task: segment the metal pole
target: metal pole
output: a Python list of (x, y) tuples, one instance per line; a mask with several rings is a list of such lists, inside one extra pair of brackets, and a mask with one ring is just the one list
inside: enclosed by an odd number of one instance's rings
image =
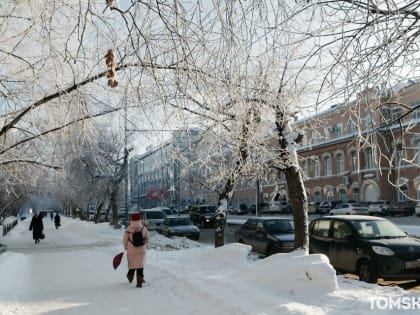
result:
[(260, 211), (259, 207), (260, 203), (259, 198), (259, 179), (257, 175), (256, 180), (256, 198), (255, 196), (256, 202), (256, 217), (260, 216), (259, 215), (259, 209)]

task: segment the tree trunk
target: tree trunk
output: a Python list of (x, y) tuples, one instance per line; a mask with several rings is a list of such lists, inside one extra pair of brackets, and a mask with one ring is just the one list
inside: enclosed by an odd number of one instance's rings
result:
[(295, 167), (289, 167), (285, 169), (285, 171), (289, 200), (291, 204), (293, 213), (295, 232), (295, 248), (303, 248), (307, 253), (309, 249), (308, 222), (308, 210), (306, 193), (304, 187), (303, 179), (299, 170)]

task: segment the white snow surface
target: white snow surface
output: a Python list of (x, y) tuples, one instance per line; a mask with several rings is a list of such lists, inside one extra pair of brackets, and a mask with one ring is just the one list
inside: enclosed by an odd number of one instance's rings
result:
[(57, 231), (52, 220), (44, 218), (45, 239), (38, 245), (33, 244), (32, 232), (28, 231), (29, 219), (21, 221), (6, 237), (0, 238), (0, 242), (8, 245), (8, 251), (0, 255), (0, 315), (37, 314), (55, 315), (72, 314), (105, 315), (109, 314), (178, 315), (259, 315), (290, 314), (338, 315), (357, 314), (418, 314), (418, 309), (400, 309), (395, 306), (390, 310), (382, 303), (380, 308), (372, 302), (378, 299), (420, 299), (420, 295), (397, 287), (385, 287), (337, 276), (327, 257), (323, 255), (305, 255), (302, 251), (274, 255), (262, 260), (251, 254), (249, 245), (230, 244), (217, 248), (181, 238), (170, 239), (152, 232), (144, 271), (146, 283), (142, 288), (136, 288), (134, 282), (130, 284), (126, 279), (127, 265), (125, 254), (121, 264), (115, 271), (112, 266), (112, 258), (123, 249), (122, 243), (123, 231), (114, 229), (107, 223), (96, 224), (62, 216), (62, 226)]

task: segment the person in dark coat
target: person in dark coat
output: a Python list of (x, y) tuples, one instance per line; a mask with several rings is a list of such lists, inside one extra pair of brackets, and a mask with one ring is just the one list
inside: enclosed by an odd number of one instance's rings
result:
[(61, 227), (61, 219), (58, 213), (57, 212), (54, 218), (55, 226), (57, 230), (60, 225)]
[(42, 238), (43, 232), (43, 223), (42, 219), (43, 215), (41, 213), (37, 212), (32, 218), (29, 228), (30, 232), (32, 229), (33, 235), (33, 239), (35, 240), (35, 244), (39, 243), (41, 238)]

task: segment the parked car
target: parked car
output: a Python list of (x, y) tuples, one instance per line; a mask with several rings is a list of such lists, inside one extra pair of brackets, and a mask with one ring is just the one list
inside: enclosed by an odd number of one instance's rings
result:
[(177, 213), (172, 209), (168, 207), (156, 207), (154, 208), (149, 209), (152, 210), (160, 210), (164, 212), (166, 216), (172, 215), (176, 215)]
[(160, 226), (159, 232), (164, 235), (168, 237), (176, 236), (185, 237), (198, 241), (200, 237), (200, 229), (195, 225), (191, 221), (190, 217), (186, 215), (182, 216), (168, 216), (164, 219), (162, 224)]
[(396, 215), (409, 216), (414, 214), (415, 210), (416, 203), (413, 201), (395, 201), (390, 204), (388, 211), (389, 215)]
[(416, 205), (415, 209), (415, 213), (419, 218), (420, 216), (420, 203), (419, 201)]
[(240, 204), (239, 206), (237, 205), (233, 205), (228, 208), (228, 211), (230, 214), (241, 215), (247, 214), (249, 211), (249, 210), (246, 204)]
[(340, 203), (333, 209), (329, 211), (329, 214), (332, 215), (346, 214), (347, 215), (368, 215), (369, 213), (368, 208), (359, 203)]
[(342, 215), (340, 216), (327, 216), (313, 219), (309, 226), (309, 253), (316, 253), (325, 254), (337, 271), (357, 274), (360, 280), (375, 283), (379, 277), (388, 280), (420, 280), (420, 239), (408, 236), (390, 221), (382, 217), (351, 215)]
[(193, 223), (193, 224), (197, 225), (201, 227), (214, 227), (216, 222), (215, 213), (217, 209), (218, 208), (214, 205), (194, 205), (190, 210), (190, 217)]
[(294, 226), (293, 219), (287, 218), (259, 217), (257, 218), (249, 218), (235, 233), (235, 241), (241, 243), (246, 244), (251, 246), (253, 251), (267, 256), (279, 252), (291, 252), (294, 248)]
[(140, 214), (143, 222), (147, 227), (149, 231), (158, 230), (160, 225), (162, 224), (164, 219), (166, 216), (165, 212), (159, 209), (144, 209), (139, 211)]
[(317, 212), (321, 214), (328, 214), (337, 204), (337, 202), (335, 201), (321, 201), (317, 209)]
[(383, 200), (379, 200), (377, 201), (373, 201), (368, 203), (368, 210), (370, 215), (387, 215), (390, 203), (390, 201)]
[(281, 213), (288, 214), (292, 212), (291, 204), (285, 201), (274, 201), (276, 202), (272, 202), (266, 206), (261, 208), (261, 213)]

